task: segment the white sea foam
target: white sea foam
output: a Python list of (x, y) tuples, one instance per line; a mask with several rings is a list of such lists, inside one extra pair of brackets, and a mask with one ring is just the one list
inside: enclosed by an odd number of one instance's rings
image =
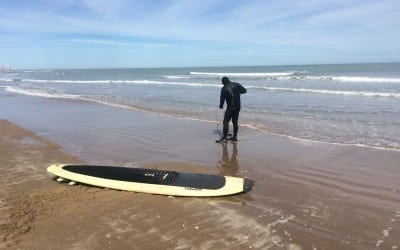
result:
[(78, 99), (82, 98), (78, 95), (62, 94), (60, 94), (50, 93), (42, 91), (29, 89), (23, 89), (15, 87), (9, 86), (2, 86), (4, 87), (6, 91), (19, 94), (33, 96), (49, 98), (53, 98), (72, 99)]
[(342, 76), (338, 77), (332, 77), (332, 80), (338, 81), (349, 82), (378, 82), (395, 83), (400, 83), (400, 78), (389, 78), (371, 77), (355, 77)]
[(54, 71), (49, 69), (47, 70), (25, 70), (22, 72), (27, 73), (46, 73)]
[(261, 89), (271, 91), (297, 92), (309, 93), (320, 94), (346, 95), (351, 96), (356, 96), (377, 97), (391, 97), (400, 98), (400, 93), (386, 92), (375, 92), (355, 91), (333, 90), (318, 89), (298, 88), (293, 88), (273, 87), (269, 87), (251, 86), (247, 86), (247, 88)]
[(216, 87), (220, 88), (222, 86), (219, 84), (212, 84), (204, 83), (184, 82), (170, 82), (160, 81), (140, 80), (129, 80), (127, 81), (115, 81), (115, 83), (119, 83), (136, 84), (147, 85), (145, 84), (154, 85), (174, 85), (181, 86), (200, 87)]
[[(145, 84), (152, 85), (177, 85), (181, 86), (202, 87), (221, 87), (221, 85), (219, 84), (196, 83), (192, 82), (179, 82), (163, 81), (141, 80), (49, 80), (29, 79), (24, 79), (20, 80), (23, 82), (40, 83), (58, 83), (81, 84), (134, 84), (147, 85)], [(6, 80), (9, 81), (13, 81), (11, 80)]]
[(226, 73), (218, 72), (190, 72), (191, 75), (196, 75), (215, 76), (227, 76), (246, 77), (262, 77), (281, 76), (287, 76), (292, 75), (296, 72), (265, 72), (245, 73), (234, 73), (224, 72)]
[(316, 81), (330, 81), (349, 82), (370, 83), (400, 83), (400, 78), (393, 78), (373, 77), (351, 76), (281, 76), (279, 77), (273, 78), (272, 80), (295, 80)]
[(167, 75), (162, 77), (165, 77), (163, 78), (172, 79), (188, 79), (193, 78), (189, 76), (173, 75)]
[(389, 237), (390, 232), (392, 228), (389, 227), (389, 228), (382, 231), (383, 236), (387, 238), (388, 237)]
[(0, 79), (0, 81), (7, 82), (11, 82), (14, 80), (12, 79)]
[(34, 79), (22, 79), (22, 82), (42, 83), (80, 83), (84, 83), (82, 84), (89, 83), (87, 84), (91, 83), (96, 84), (94, 83), (104, 84), (113, 83), (113, 81), (111, 80), (52, 80)]

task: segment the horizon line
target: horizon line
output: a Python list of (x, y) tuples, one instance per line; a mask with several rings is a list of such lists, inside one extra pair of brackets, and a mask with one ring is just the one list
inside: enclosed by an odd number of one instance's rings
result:
[(137, 67), (78, 67), (44, 68), (25, 68), (7, 67), (3, 65), (0, 65), (2, 67), (5, 69), (15, 69), (11, 71), (20, 70), (78, 70), (76, 69), (83, 70), (116, 69), (165, 69), (188, 68), (223, 68), (227, 67), (231, 68), (240, 67), (270, 67), (293, 66), (315, 66), (344, 65), (367, 64), (399, 64), (400, 61), (394, 61), (392, 62), (360, 62), (338, 63), (323, 63), (289, 64), (280, 64), (246, 65), (240, 65), (206, 66), (179, 66), (165, 67), (161, 66)]

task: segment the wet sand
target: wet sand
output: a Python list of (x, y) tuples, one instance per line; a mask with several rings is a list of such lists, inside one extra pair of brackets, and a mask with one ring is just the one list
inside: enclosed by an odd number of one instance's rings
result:
[[(400, 152), (308, 142), (267, 134), (241, 127), (238, 144), (216, 144), (212, 141), (217, 137), (215, 124), (204, 122), (186, 120), (105, 106), (97, 104), (13, 96), (0, 97), (0, 104), (6, 103), (19, 108), (0, 108), (5, 118), (40, 135), (35, 134), (3, 120), (0, 131), (1, 236), (1, 247), (15, 249), (218, 249), (394, 249), (400, 248)], [(255, 186), (250, 193), (218, 198), (180, 198), (109, 190), (81, 185), (72, 186), (56, 183), (46, 172), (46, 167), (53, 162), (75, 162), (111, 164), (243, 176), (255, 180)]]

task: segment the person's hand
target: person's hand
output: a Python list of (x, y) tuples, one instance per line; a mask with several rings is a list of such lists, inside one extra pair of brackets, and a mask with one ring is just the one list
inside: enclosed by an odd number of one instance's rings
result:
[(223, 109), (223, 105), (220, 105), (219, 108), (222, 109)]

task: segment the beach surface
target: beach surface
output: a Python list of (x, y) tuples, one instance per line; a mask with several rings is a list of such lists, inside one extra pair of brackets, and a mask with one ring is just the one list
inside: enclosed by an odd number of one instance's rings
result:
[[(240, 127), (238, 144), (217, 144), (213, 142), (218, 136), (216, 124), (112, 107), (90, 102), (40, 98), (0, 92), (0, 141), (0, 248), (9, 249), (396, 249), (400, 248), (400, 152), (297, 140)], [(46, 171), (48, 165), (59, 162), (70, 163), (104, 164), (186, 171), (247, 177), (255, 181), (255, 185), (250, 193), (218, 198), (183, 198), (110, 190), (83, 185), (58, 184)]]

